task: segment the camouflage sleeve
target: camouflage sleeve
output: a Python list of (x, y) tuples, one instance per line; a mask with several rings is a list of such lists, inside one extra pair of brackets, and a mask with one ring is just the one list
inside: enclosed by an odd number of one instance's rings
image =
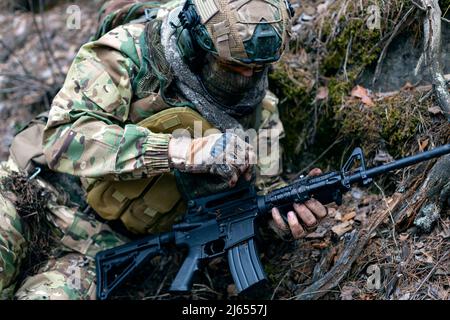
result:
[(96, 41), (85, 44), (79, 51), (68, 73), (64, 85), (53, 101), (44, 135), (44, 153), (51, 169), (83, 177), (113, 180), (136, 179), (169, 171), (168, 154), (168, 143), (171, 135), (154, 133), (147, 129), (127, 122), (132, 94), (131, 81), (139, 70), (141, 56), (139, 44), (139, 38), (144, 29), (143, 23), (117, 27)]
[(270, 91), (268, 89), (266, 95), (262, 102), (261, 123), (258, 129), (258, 162), (256, 166), (257, 171), (256, 180), (256, 187), (263, 192), (261, 193), (266, 193), (278, 188), (285, 186), (286, 182), (281, 178), (282, 170), (282, 149), (280, 141), (285, 135), (284, 127), (280, 119), (278, 107), (278, 98)]

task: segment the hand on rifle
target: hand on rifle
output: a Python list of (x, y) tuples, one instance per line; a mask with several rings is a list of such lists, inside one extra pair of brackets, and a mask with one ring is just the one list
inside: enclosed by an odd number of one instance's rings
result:
[[(313, 229), (318, 225), (319, 221), (327, 215), (327, 208), (318, 201), (314, 199), (311, 199), (302, 204), (294, 203), (293, 206), (293, 210), (290, 210), (287, 214), (287, 225), (284, 221), (278, 208), (273, 208), (272, 213), (273, 223), (270, 224), (274, 229), (276, 233), (283, 237), (290, 232), (296, 240), (305, 236)], [(322, 170), (315, 168), (309, 172), (308, 176), (316, 176), (322, 174)]]
[(243, 175), (248, 182), (252, 177), (252, 173), (251, 169), (252, 165), (256, 163), (256, 156), (252, 145), (246, 142), (236, 134), (227, 132), (225, 133), (212, 134), (201, 138), (192, 139), (186, 136), (176, 137), (171, 138), (169, 145), (169, 158), (171, 167), (176, 168), (183, 172), (200, 173), (208, 173), (219, 176), (226, 181), (227, 181), (230, 187), (235, 186), (240, 175)]

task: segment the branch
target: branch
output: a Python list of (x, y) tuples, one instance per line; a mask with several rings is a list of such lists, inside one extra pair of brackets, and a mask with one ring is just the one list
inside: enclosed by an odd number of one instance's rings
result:
[[(423, 61), (430, 69), (433, 87), (437, 102), (449, 122), (450, 122), (450, 94), (443, 74), (443, 70), (441, 60), (441, 23), (442, 13), (437, 0), (422, 0), (422, 4), (427, 9), (423, 23), (424, 29), (424, 51), (419, 60), (421, 64)], [(420, 65), (416, 69), (417, 71)]]
[(387, 207), (374, 214), (372, 219), (361, 229), (357, 232), (355, 229), (351, 234), (342, 253), (332, 268), (325, 275), (303, 290), (300, 294), (296, 295), (296, 299), (303, 300), (313, 300), (318, 299), (327, 293), (328, 293), (341, 282), (350, 271), (353, 264), (359, 256), (371, 238), (371, 235), (383, 221), (383, 220), (389, 216), (392, 209), (397, 206), (401, 198), (400, 194), (396, 194), (387, 205)]
[(390, 44), (397, 35), (402, 28), (404, 24), (410, 16), (414, 11), (416, 7), (411, 7), (405, 14), (400, 21), (395, 27), (389, 38), (386, 43), (379, 57), (376, 68), (374, 76), (372, 82), (373, 87), (377, 81), (379, 77), (381, 72), (382, 62), (385, 57), (388, 48)]

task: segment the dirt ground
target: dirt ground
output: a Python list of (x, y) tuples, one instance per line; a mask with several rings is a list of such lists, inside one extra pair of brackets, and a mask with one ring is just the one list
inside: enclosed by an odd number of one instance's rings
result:
[[(420, 9), (412, 9), (410, 1), (391, 1), (381, 7), (381, 27), (374, 31), (366, 28), (370, 1), (325, 0), (293, 2), (295, 14), (290, 51), (273, 70), (270, 77), (271, 88), (280, 98), (280, 108), (287, 135), (284, 143), (285, 178), (289, 179), (318, 165), (325, 171), (338, 169), (353, 146), (362, 145), (370, 166), (381, 164), (449, 142), (450, 129), (431, 91), (430, 75), (424, 67), (415, 75), (414, 69), (423, 50)], [(351, 300), (394, 299), (405, 300), (416, 299), (448, 300), (450, 289), (450, 220), (448, 204), (443, 204), (428, 230), (421, 229), (417, 219), (426, 214), (424, 203), (431, 199), (423, 198), (419, 191), (435, 161), (404, 170), (398, 170), (380, 179), (370, 188), (355, 188), (344, 197), (343, 206), (329, 206), (329, 216), (305, 239), (288, 241), (274, 240), (271, 232), (265, 225), (260, 229), (259, 250), (270, 282), (257, 296), (266, 299), (334, 299)], [(13, 10), (7, 0), (0, 6), (0, 132), (0, 160), (7, 159), (9, 146), (15, 133), (39, 113), (49, 109), (52, 98), (62, 85), (69, 67), (79, 47), (89, 39), (97, 25), (97, 11), (103, 1), (75, 1), (81, 12), (80, 28), (72, 29), (68, 26), (72, 1), (49, 1), (46, 7), (39, 7), (39, 1), (34, 1), (34, 12)], [(172, 252), (169, 256), (156, 259), (132, 281), (117, 294), (115, 298), (158, 299), (245, 299), (252, 296), (237, 296), (225, 258), (218, 258), (210, 262), (196, 280), (191, 295), (183, 296), (168, 294), (167, 290), (180, 265), (182, 253)], [(443, 72), (450, 75), (450, 46), (449, 1), (439, 1), (443, 15), (442, 50)]]

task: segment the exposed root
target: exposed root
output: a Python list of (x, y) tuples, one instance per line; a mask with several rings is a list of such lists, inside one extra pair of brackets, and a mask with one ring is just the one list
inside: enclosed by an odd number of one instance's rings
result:
[(421, 6), (426, 12), (423, 23), (424, 33), (424, 51), (415, 70), (417, 70), (424, 64), (429, 67), (435, 94), (437, 101), (448, 121), (450, 121), (450, 95), (445, 78), (444, 77), (441, 59), (441, 22), (442, 24), (441, 18), (442, 14), (439, 5), (438, 0), (421, 0)]

